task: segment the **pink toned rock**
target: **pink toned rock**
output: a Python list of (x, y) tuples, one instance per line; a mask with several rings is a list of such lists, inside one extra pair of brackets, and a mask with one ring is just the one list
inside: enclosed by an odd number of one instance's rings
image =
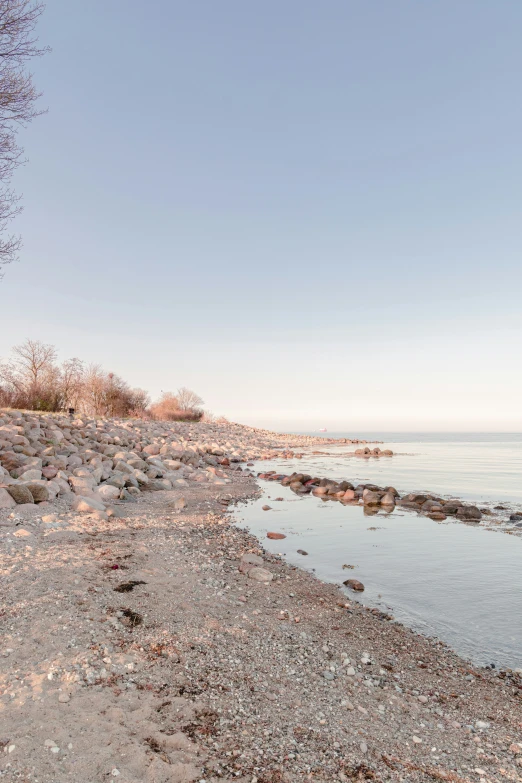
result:
[(344, 494), (342, 499), (345, 501), (351, 501), (355, 499), (355, 494), (354, 490), (350, 489), (348, 489)]
[(58, 472), (58, 469), (54, 466), (47, 466), (42, 469), (42, 475), (47, 479), (52, 479), (56, 477)]
[(150, 444), (152, 445), (147, 445), (143, 450), (144, 453), (153, 456), (158, 455), (160, 452), (160, 448), (158, 445)]
[(355, 591), (361, 592), (365, 590), (363, 583), (355, 579), (349, 579), (343, 582), (343, 584), (348, 587)]
[(326, 495), (328, 491), (328, 487), (316, 487), (312, 490), (312, 494), (315, 496), (321, 496)]
[(392, 492), (388, 492), (382, 497), (381, 501), (381, 505), (387, 507), (391, 508), (395, 507), (395, 496)]
[(268, 532), (267, 534), (267, 538), (274, 540), (281, 540), (286, 538), (286, 535), (282, 534), (283, 533), (272, 532)]

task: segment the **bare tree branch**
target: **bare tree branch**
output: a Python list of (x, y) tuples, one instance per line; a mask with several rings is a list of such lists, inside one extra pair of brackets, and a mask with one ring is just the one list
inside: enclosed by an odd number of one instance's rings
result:
[(44, 9), (43, 3), (30, 0), (0, 0), (0, 266), (7, 264), (16, 259), (21, 245), (21, 238), (13, 236), (4, 237), (9, 222), (20, 212), (19, 198), (9, 187), (14, 171), (23, 163), (23, 150), (17, 143), (18, 128), (25, 126), (43, 112), (35, 107), (40, 95), (33, 84), (32, 75), (25, 70), (28, 60), (45, 54), (50, 49), (37, 47), (38, 40), (33, 34), (38, 20)]

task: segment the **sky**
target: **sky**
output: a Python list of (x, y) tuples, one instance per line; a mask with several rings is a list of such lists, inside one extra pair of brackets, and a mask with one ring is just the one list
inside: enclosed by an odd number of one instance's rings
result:
[(185, 385), (198, 391), (211, 411), (245, 423), (282, 430), (393, 431), (522, 431), (522, 164), (520, 95), (522, 7), (520, 0), (459, 0), (371, 2), (348, 0), (265, 0), (259, 4), (235, 0), (91, 0), (87, 3), (49, 0), (38, 29), (41, 42), (53, 52), (31, 65), (46, 113), (20, 134), (29, 162), (15, 177), (25, 207), (14, 228), (24, 239), (19, 262), (6, 268), (0, 287), (0, 357), (28, 337), (56, 345), (61, 358), (76, 357), (99, 363), (155, 396)]

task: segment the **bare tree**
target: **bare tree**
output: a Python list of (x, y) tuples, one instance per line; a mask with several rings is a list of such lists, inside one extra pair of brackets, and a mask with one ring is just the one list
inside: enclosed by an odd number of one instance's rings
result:
[(82, 406), (87, 414), (94, 415), (104, 415), (105, 411), (105, 399), (106, 373), (101, 369), (100, 365), (92, 364), (86, 369), (84, 380), (82, 400)]
[(77, 358), (73, 358), (63, 362), (61, 369), (60, 389), (61, 395), (61, 408), (78, 408), (83, 395), (84, 385), (84, 376), (85, 372), (83, 362)]
[(12, 351), (16, 358), (11, 363), (16, 369), (17, 374), (23, 379), (25, 384), (28, 389), (37, 389), (43, 380), (44, 376), (49, 373), (56, 360), (56, 351), (54, 346), (27, 339), (23, 344), (13, 347)]
[(23, 151), (17, 142), (17, 134), (20, 127), (24, 127), (42, 112), (36, 109), (36, 101), (40, 96), (33, 84), (32, 75), (25, 70), (28, 61), (47, 52), (49, 48), (39, 48), (34, 33), (37, 21), (44, 9), (44, 4), (30, 0), (0, 0), (0, 262), (0, 266), (15, 260), (21, 244), (21, 238), (13, 236), (4, 236), (9, 223), (20, 211), (19, 198), (9, 187), (14, 172), (24, 161), (22, 157)]
[(56, 352), (53, 346), (44, 344), (39, 341), (28, 340), (22, 344), (12, 349), (14, 356), (11, 360), (0, 364), (0, 380), (3, 392), (2, 397), (11, 404), (17, 407), (47, 410), (56, 410), (60, 403), (60, 372), (55, 363), (56, 357)]
[(199, 421), (203, 418), (202, 400), (196, 393), (184, 387), (180, 388), (177, 393), (163, 392), (160, 398), (154, 405), (150, 405), (149, 395), (143, 389), (133, 388), (117, 374), (106, 372), (99, 364), (90, 364), (87, 368), (79, 358), (72, 358), (58, 365), (54, 346), (30, 339), (12, 349), (12, 358), (6, 361), (0, 361), (0, 406), (45, 411), (57, 411), (72, 407), (80, 413), (105, 417), (144, 417), (167, 421)]
[(203, 399), (193, 391), (183, 386), (182, 388), (178, 389), (176, 397), (178, 402), (179, 408), (184, 411), (198, 411), (204, 403)]
[(145, 390), (138, 388), (134, 388), (130, 390), (130, 397), (129, 401), (130, 405), (129, 413), (135, 417), (139, 417), (147, 415), (147, 410), (151, 402), (149, 394)]

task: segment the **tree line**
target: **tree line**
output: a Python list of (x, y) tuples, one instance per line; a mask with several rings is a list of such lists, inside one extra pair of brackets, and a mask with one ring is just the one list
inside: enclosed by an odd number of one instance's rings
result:
[(194, 392), (184, 387), (175, 392), (164, 392), (158, 401), (152, 403), (147, 392), (140, 388), (133, 388), (124, 380), (114, 373), (105, 371), (99, 364), (86, 364), (76, 357), (58, 364), (55, 346), (28, 339), (23, 344), (12, 347), (12, 358), (0, 362), (0, 406), (5, 407), (48, 412), (68, 411), (72, 408), (76, 412), (93, 416), (112, 417), (135, 417), (174, 421), (179, 420), (199, 421), (203, 416), (203, 400)]

